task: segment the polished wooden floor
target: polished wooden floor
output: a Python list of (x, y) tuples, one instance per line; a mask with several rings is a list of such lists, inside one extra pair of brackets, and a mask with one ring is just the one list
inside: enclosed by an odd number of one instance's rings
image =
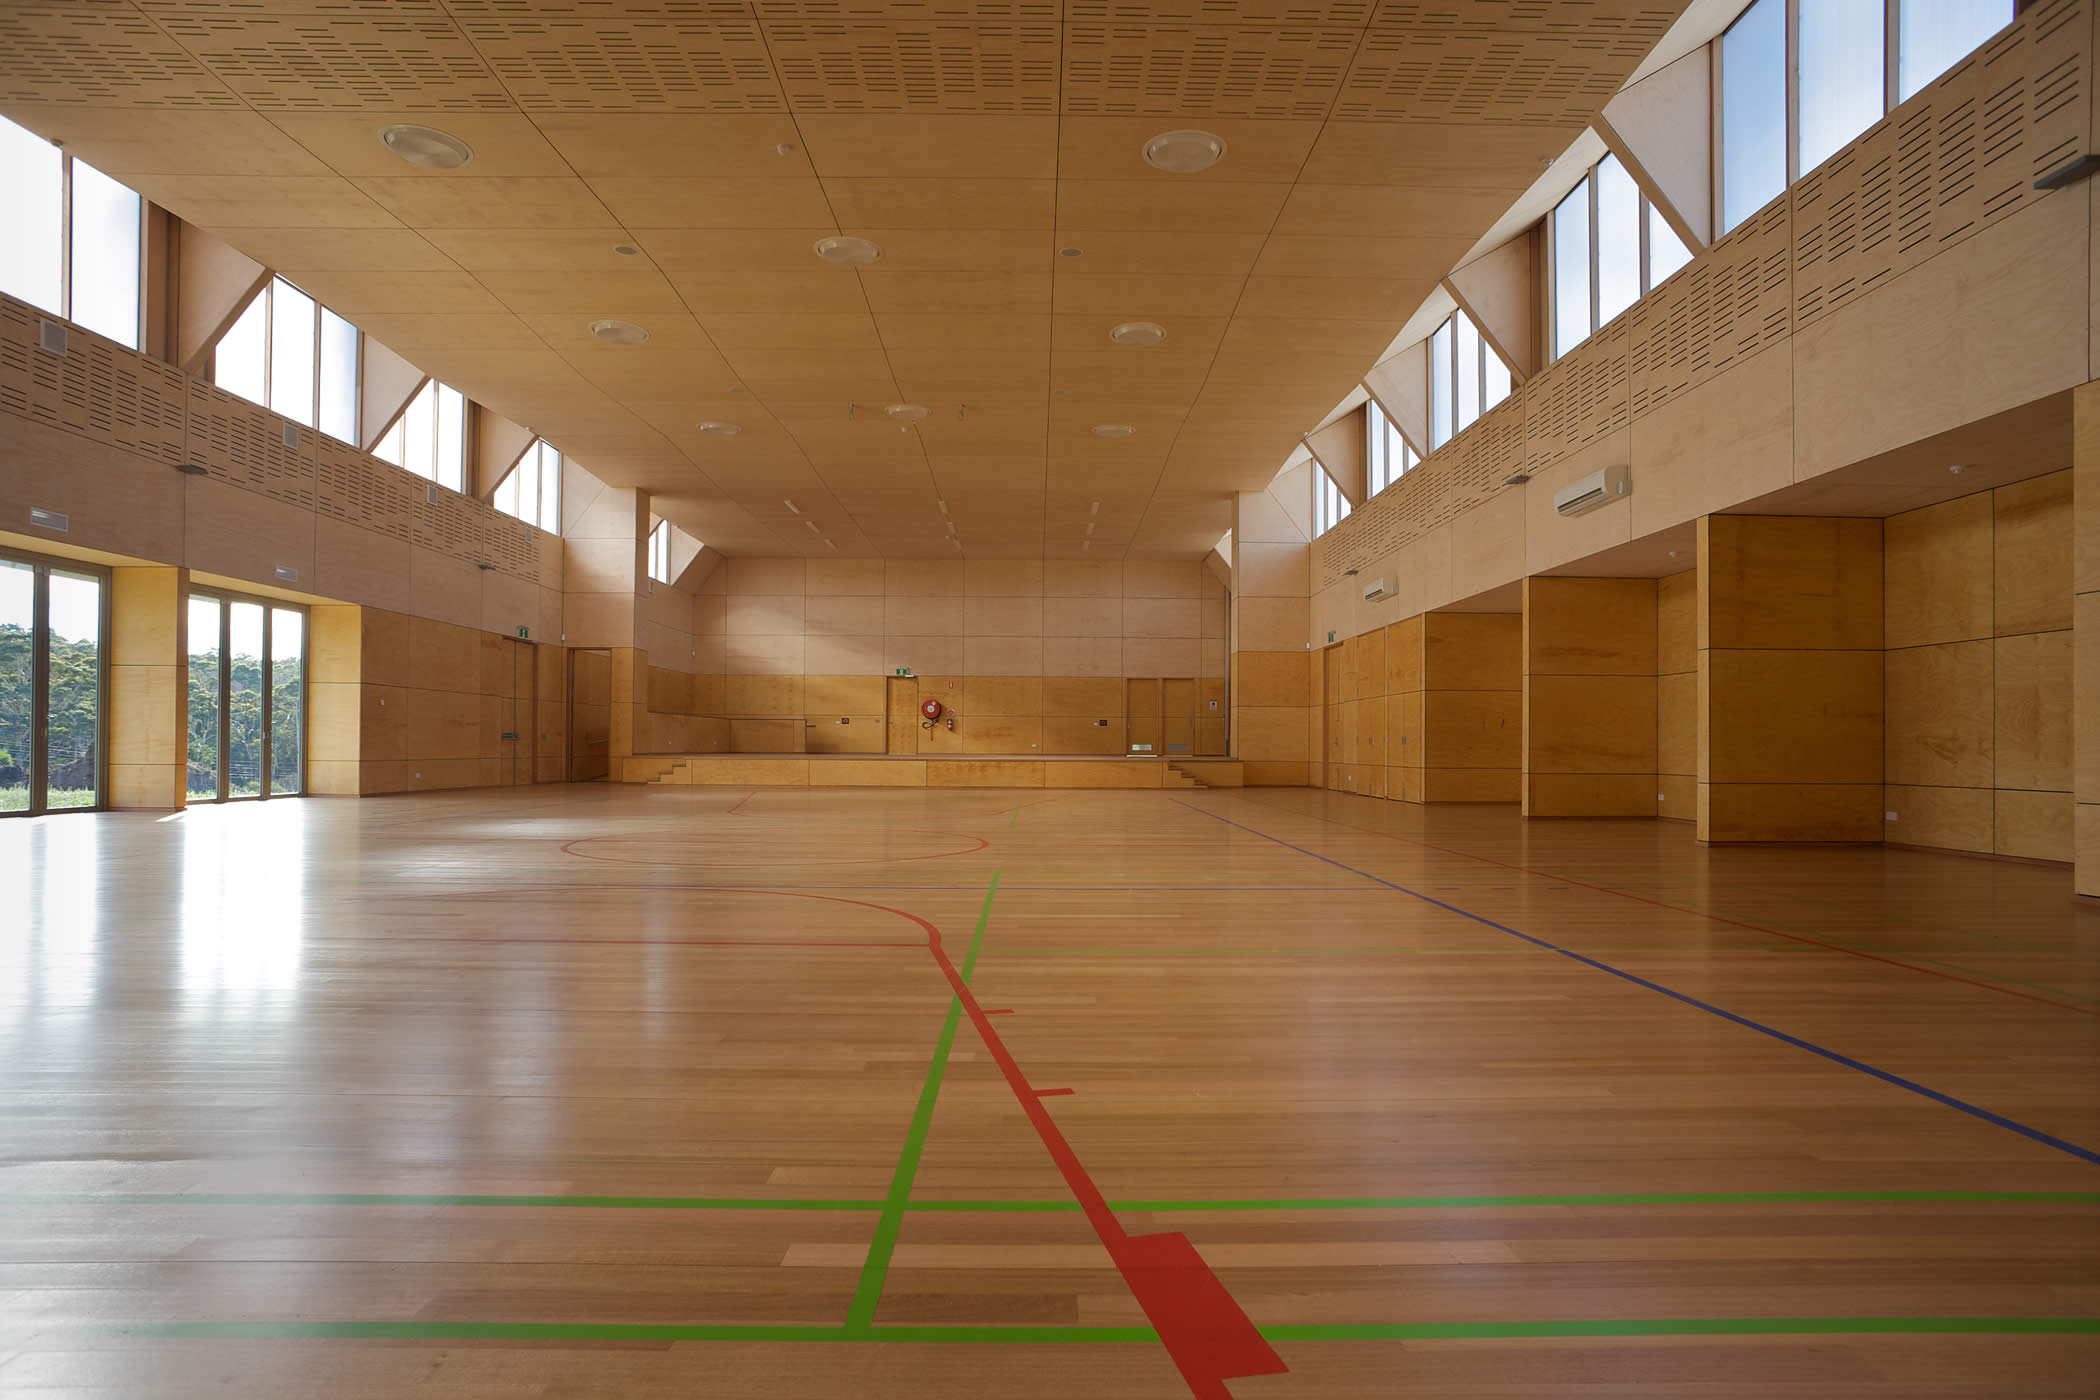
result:
[(1106, 1400), (1204, 1393), (1159, 1339), (1074, 1189), (1106, 1197), (1111, 1231), (1184, 1233), (1287, 1370), (1228, 1381), (1237, 1397), (1813, 1397), (1835, 1399), (2100, 1396), (2100, 911), (2073, 904), (2067, 871), (1888, 849), (1702, 849), (1675, 823), (1521, 822), (1511, 809), (1421, 809), (1306, 791), (1068, 792), (649, 789), (600, 785), (0, 823), (0, 1396), (375, 1397), (992, 1397)]

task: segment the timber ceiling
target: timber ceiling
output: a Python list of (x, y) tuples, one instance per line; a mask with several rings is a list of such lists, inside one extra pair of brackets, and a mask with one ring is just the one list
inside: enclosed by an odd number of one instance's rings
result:
[[(1199, 556), (1230, 525), (1230, 493), (1264, 486), (1296, 443), (1355, 383), (1441, 277), (1611, 96), (1676, 17), (1682, 0), (588, 0), (20, 0), (0, 9), (0, 109), (292, 279), (418, 365), (545, 436), (606, 481), (650, 489), (662, 513), (728, 554), (827, 553), (810, 519), (846, 554), (952, 555), (937, 500), (945, 500), (970, 556)], [(419, 170), (388, 153), (377, 133), (397, 121), (437, 126), (469, 142), (476, 157), (457, 172)], [(1230, 150), (1209, 172), (1170, 176), (1140, 159), (1144, 139), (1182, 125), (1217, 132)], [(874, 239), (884, 256), (859, 271), (821, 262), (810, 245), (834, 232)], [(586, 332), (603, 316), (643, 325), (647, 344), (614, 348)], [(1160, 321), (1168, 338), (1147, 350), (1112, 345), (1111, 325)], [(895, 401), (933, 410), (915, 430), (883, 419)], [(702, 419), (740, 423), (734, 438), (697, 433)], [(1123, 440), (1093, 435), (1102, 422), (1135, 427)]]

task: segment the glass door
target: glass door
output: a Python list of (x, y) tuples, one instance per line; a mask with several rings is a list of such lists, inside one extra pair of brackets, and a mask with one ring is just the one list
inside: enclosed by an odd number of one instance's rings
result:
[(0, 555), (0, 815), (95, 809), (103, 804), (102, 750), (104, 725), (106, 601), (105, 576), (90, 566)]
[(223, 594), (191, 593), (188, 605), (188, 791), (191, 801), (218, 801), (295, 794), (304, 791), (304, 609)]

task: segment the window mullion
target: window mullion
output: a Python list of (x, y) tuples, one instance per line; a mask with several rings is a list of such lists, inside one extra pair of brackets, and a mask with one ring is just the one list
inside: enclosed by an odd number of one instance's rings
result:
[(1601, 248), (1600, 189), (1595, 166), (1586, 173), (1589, 238), (1589, 302), (1590, 312), (1589, 335), (1595, 335), (1600, 328), (1601, 306), (1601, 277), (1600, 268)]
[(1785, 185), (1789, 188), (1799, 177), (1800, 169), (1799, 148), (1799, 0), (1786, 0), (1783, 50), (1784, 56), (1786, 132)]
[(1884, 115), (1894, 110), (1899, 103), (1900, 93), (1900, 0), (1884, 0)]
[(29, 740), (30, 764), (29, 815), (38, 815), (47, 809), (49, 726), (49, 594), (50, 572), (48, 566), (36, 565), (32, 572), (30, 681), (31, 693)]
[(73, 321), (72, 256), (73, 232), (73, 157), (68, 154), (61, 158), (60, 208), (59, 285), (60, 317), (68, 321)]

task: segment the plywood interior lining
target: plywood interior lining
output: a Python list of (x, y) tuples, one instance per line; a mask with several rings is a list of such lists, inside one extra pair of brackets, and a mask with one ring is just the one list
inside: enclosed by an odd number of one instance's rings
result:
[[(53, 2), (0, 15), (0, 108), (349, 314), (390, 348), (559, 446), (609, 484), (647, 490), (662, 514), (728, 554), (1010, 558), (1199, 558), (1231, 523), (1231, 493), (1261, 488), (1301, 434), (1326, 415), (1466, 249), (1632, 72), (1680, 7), (1674, 4), (1271, 3), (722, 3), (239, 4), (183, 0), (68, 6)], [(476, 152), (458, 171), (423, 171), (391, 156), (377, 134), (403, 120), (450, 130)], [(1201, 174), (1169, 176), (1140, 159), (1150, 135), (1195, 125), (1224, 138), (1227, 158)], [(836, 232), (874, 239), (884, 256), (860, 271), (826, 265), (810, 245)], [(1108, 329), (1130, 319), (1167, 325), (1166, 342), (1142, 351), (1111, 345)], [(645, 346), (608, 348), (585, 329), (604, 316), (645, 326)], [(932, 412), (902, 431), (881, 410), (902, 401)], [(733, 439), (699, 434), (706, 419), (740, 424)], [(1103, 422), (1137, 429), (1120, 440), (1093, 435)]]

